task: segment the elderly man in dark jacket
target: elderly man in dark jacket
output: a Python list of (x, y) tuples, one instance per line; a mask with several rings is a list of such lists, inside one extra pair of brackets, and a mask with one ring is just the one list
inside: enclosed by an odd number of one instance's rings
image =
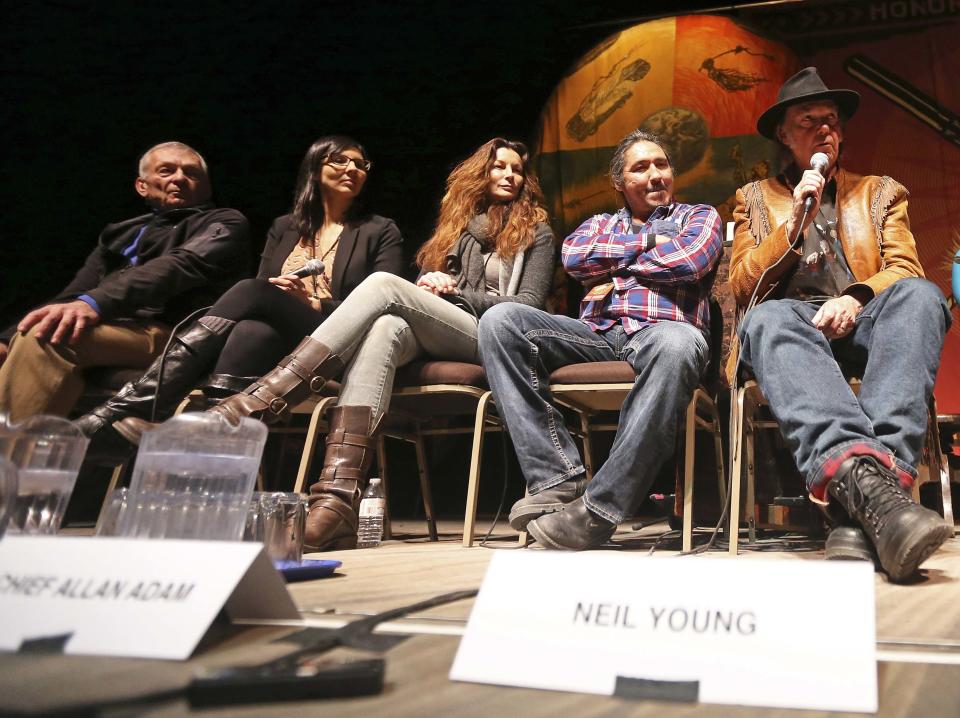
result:
[(216, 208), (210, 201), (211, 191), (206, 162), (194, 149), (175, 141), (154, 146), (141, 157), (135, 188), (152, 212), (104, 228), (97, 246), (66, 288), (46, 304), (28, 313), (19, 323), (0, 334), (0, 409), (16, 421), (37, 413), (67, 415), (84, 389), (83, 370), (99, 366), (146, 367), (162, 349), (173, 325), (197, 308), (207, 305), (246, 273), (249, 230), (247, 220), (237, 210)]

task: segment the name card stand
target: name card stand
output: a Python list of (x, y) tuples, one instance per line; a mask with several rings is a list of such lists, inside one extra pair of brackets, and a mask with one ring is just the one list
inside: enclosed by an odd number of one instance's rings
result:
[(259, 543), (238, 542), (72, 537), (9, 536), (0, 541), (0, 650), (15, 651), (43, 640), (62, 636), (63, 653), (172, 659), (188, 659), (222, 608), (233, 619), (299, 619), (299, 614), (281, 578)]
[(449, 676), (454, 680), (663, 700), (698, 701), (707, 703), (862, 712), (877, 712), (874, 574), (870, 564), (853, 562), (737, 560), (640, 556), (607, 552), (572, 554), (528, 551), (494, 553)]

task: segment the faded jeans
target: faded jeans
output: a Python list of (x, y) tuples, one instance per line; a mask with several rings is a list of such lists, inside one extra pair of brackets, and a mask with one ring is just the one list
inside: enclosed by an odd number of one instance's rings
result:
[(379, 271), (365, 279), (311, 335), (344, 360), (343, 385), (338, 403), (345, 406), (370, 406), (373, 410), (371, 429), (388, 408), (396, 369), (423, 355), (439, 359), (477, 363), (477, 319), (470, 313), (398, 276)]
[(479, 327), (480, 354), (498, 407), (508, 429), (530, 492), (534, 494), (586, 473), (579, 452), (549, 391), (549, 376), (555, 369), (574, 363), (625, 360), (633, 366), (637, 377), (621, 408), (619, 426), (608, 458), (588, 486), (584, 500), (590, 511), (618, 524), (636, 508), (662, 464), (673, 452), (678, 423), (708, 362), (709, 346), (702, 332), (690, 324), (668, 321), (655, 323), (629, 336), (619, 325), (599, 334), (580, 321), (518, 304), (502, 304), (485, 312)]
[[(793, 299), (771, 300), (758, 305), (747, 314), (739, 329), (741, 367), (756, 378), (811, 493), (822, 500), (826, 486), (842, 459), (855, 454), (874, 453), (895, 461), (896, 468), (914, 478), (928, 422), (928, 402), (932, 392), (946, 330), (951, 319), (942, 293), (934, 284), (919, 278), (902, 278), (868, 302), (857, 317), (853, 331), (845, 337), (830, 342), (811, 322), (818, 309), (817, 305)], [(839, 364), (852, 368), (862, 380), (859, 396), (854, 395)]]

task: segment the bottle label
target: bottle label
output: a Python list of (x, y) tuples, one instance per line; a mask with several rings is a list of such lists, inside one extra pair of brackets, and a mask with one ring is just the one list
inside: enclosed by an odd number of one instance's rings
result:
[(383, 517), (385, 514), (385, 499), (364, 499), (361, 503), (359, 511), (359, 517)]

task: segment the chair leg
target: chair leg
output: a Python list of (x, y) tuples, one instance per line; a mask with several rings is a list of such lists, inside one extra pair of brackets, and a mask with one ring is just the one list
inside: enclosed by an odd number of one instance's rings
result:
[(487, 391), (479, 399), (475, 419), (471, 456), (462, 543), (465, 548), (473, 545), (480, 473), (480, 468), (488, 408), (493, 392)]
[(937, 410), (935, 398), (930, 399), (929, 411), (928, 430), (927, 434), (930, 448), (930, 475), (932, 480), (934, 473), (938, 471), (940, 481), (942, 514), (946, 523), (956, 532), (952, 504), (949, 462), (941, 447)]
[[(523, 548), (527, 546), (529, 542), (529, 538), (528, 533), (524, 530), (519, 533), (518, 540), (518, 547)], [(529, 497), (529, 490), (525, 490), (524, 498)]]
[(952, 506), (952, 502), (949, 464), (946, 456), (941, 454), (940, 461), (940, 475), (941, 495), (943, 514), (946, 523), (954, 529), (954, 533), (956, 533), (955, 527), (956, 527)]
[(423, 435), (418, 431), (415, 444), (421, 493), (430, 541), (437, 541), (438, 537), (433, 506), (431, 486), (428, 471), (428, 465), (425, 448), (425, 441)]
[(176, 416), (184, 412), (185, 409), (189, 406), (191, 402), (189, 393), (178, 405), (174, 411), (173, 416)]
[(725, 465), (723, 453), (723, 447), (722, 432), (720, 426), (720, 419), (716, 404), (712, 400), (709, 404), (709, 410), (711, 417), (711, 430), (713, 435), (718, 486), (718, 493), (721, 506), (725, 504), (728, 490), (725, 473)]
[(383, 525), (383, 540), (388, 540), (392, 539), (392, 526), (390, 518), (389, 501), (389, 493), (388, 474), (386, 456), (386, 437), (381, 433), (377, 438), (377, 455), (378, 469), (385, 498), (385, 507)]
[(731, 423), (732, 427), (731, 436), (731, 467), (729, 484), (730, 488), (728, 526), (729, 555), (736, 556), (738, 551), (740, 500), (740, 493), (743, 469), (742, 463), (743, 451), (743, 406), (745, 393), (743, 389), (737, 389), (734, 395), (735, 400), (731, 410)]
[(583, 460), (586, 478), (588, 482), (593, 480), (594, 473), (593, 460), (592, 435), (588, 413), (585, 411), (577, 411), (580, 420), (583, 448)]
[(293, 491), (297, 493), (303, 493), (305, 483), (316, 451), (318, 428), (328, 408), (336, 401), (336, 397), (325, 397), (319, 401), (312, 411), (307, 431), (304, 440), (304, 446)]
[(694, 391), (686, 411), (685, 422), (684, 488), (683, 507), (682, 552), (689, 552), (692, 548), (693, 503), (694, 499), (694, 468), (696, 412), (699, 388)]
[(100, 525), (112, 495), (126, 471), (127, 466), (126, 461), (117, 465), (113, 470), (99, 514), (95, 530), (95, 533), (99, 533)]
[(756, 520), (755, 491), (756, 487), (755, 464), (756, 457), (755, 448), (754, 408), (750, 407), (748, 417), (744, 417), (743, 422), (745, 429), (745, 440), (747, 483), (746, 508), (746, 514), (748, 530), (748, 543), (753, 544), (756, 540)]

